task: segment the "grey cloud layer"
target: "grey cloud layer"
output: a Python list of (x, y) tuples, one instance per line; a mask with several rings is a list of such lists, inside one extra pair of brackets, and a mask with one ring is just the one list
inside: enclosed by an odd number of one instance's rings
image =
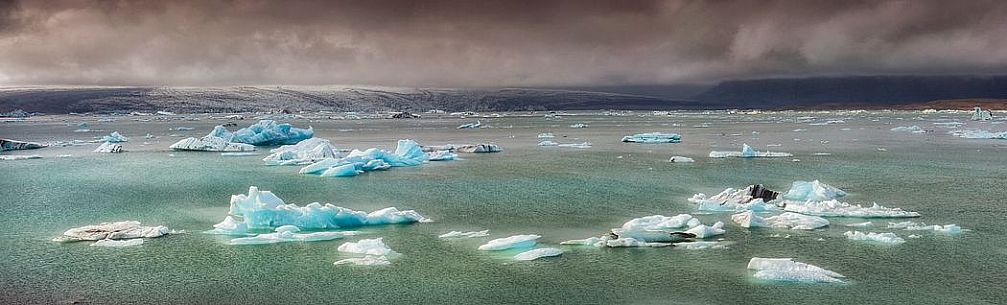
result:
[(638, 84), (705, 81), (743, 77), (896, 73), (1007, 73), (1007, 1), (474, 1), (17, 1), (0, 1), (0, 84), (162, 85), (301, 84), (363, 84), (409, 86), (525, 86)]

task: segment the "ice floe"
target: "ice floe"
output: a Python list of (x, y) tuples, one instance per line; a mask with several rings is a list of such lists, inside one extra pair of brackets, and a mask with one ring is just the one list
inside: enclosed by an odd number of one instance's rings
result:
[(38, 159), (42, 158), (42, 156), (38, 155), (0, 155), (0, 160), (4, 160), (9, 161), (17, 160)]
[(886, 233), (865, 232), (855, 231), (847, 231), (843, 234), (850, 240), (865, 241), (878, 243), (889, 244), (901, 244), (905, 242), (905, 240), (895, 234), (890, 232)]
[(798, 214), (799, 213), (786, 212), (779, 215), (764, 217), (757, 215), (752, 211), (748, 211), (736, 214), (731, 216), (732, 220), (740, 226), (748, 228), (757, 227), (764, 227), (788, 229), (799, 230), (811, 230), (827, 226), (830, 224), (828, 220), (820, 217)]
[(266, 165), (305, 165), (329, 158), (340, 158), (339, 150), (331, 144), (329, 140), (320, 138), (310, 138), (293, 145), (286, 145), (270, 150), (271, 154), (263, 159)]
[(717, 249), (726, 249), (729, 242), (709, 241), (694, 241), (692, 242), (686, 242), (676, 243), (675, 246), (677, 248), (681, 248), (689, 250)]
[(115, 131), (109, 135), (102, 138), (101, 141), (111, 143), (117, 143), (128, 142), (128, 138), (122, 135), (119, 132)]
[(347, 253), (389, 257), (399, 255), (399, 254), (390, 248), (384, 243), (382, 238), (377, 238), (373, 239), (363, 239), (356, 242), (347, 242), (341, 245), (337, 249), (337, 251)]
[(0, 151), (22, 150), (33, 149), (38, 149), (44, 147), (42, 144), (31, 142), (18, 141), (14, 140), (6, 139), (0, 139)]
[(541, 139), (544, 138), (554, 138), (555, 136), (551, 133), (541, 133), (536, 137)]
[(423, 146), (421, 147), (424, 152), (429, 152), (442, 151), (453, 152), (476, 153), (493, 153), (502, 151), (501, 147), (495, 144), (479, 143), (481, 144), (474, 144), (458, 145), (450, 144), (435, 146)]
[(906, 211), (899, 208), (890, 208), (873, 203), (870, 207), (861, 206), (835, 200), (822, 201), (788, 202), (784, 209), (788, 211), (811, 215), (827, 217), (847, 217), (870, 218), (897, 218), (920, 217), (919, 212)]
[(889, 129), (894, 132), (907, 132), (916, 134), (923, 133), (927, 132), (918, 126), (914, 125), (912, 126), (902, 126)]
[(955, 224), (941, 225), (928, 225), (924, 223), (919, 223), (908, 221), (888, 224), (888, 228), (899, 229), (910, 231), (932, 231), (936, 233), (951, 235), (959, 235), (964, 231), (961, 227)]
[(457, 129), (474, 129), (481, 128), (482, 124), (480, 123), (482, 122), (477, 120), (476, 122), (468, 123), (463, 124), (458, 126)]
[(119, 153), (124, 152), (123, 147), (121, 144), (110, 142), (104, 142), (96, 148), (93, 152), (100, 153)]
[(348, 265), (371, 266), (383, 266), (392, 264), (391, 263), (387, 256), (363, 256), (365, 257), (360, 257), (343, 259), (338, 261), (334, 262), (334, 265)]
[(993, 132), (982, 130), (962, 130), (951, 132), (955, 135), (963, 138), (974, 139), (996, 139), (1007, 140), (1007, 131), (999, 132)]
[(774, 211), (779, 209), (775, 204), (767, 203), (774, 200), (779, 196), (779, 192), (772, 191), (759, 184), (755, 184), (742, 189), (729, 188), (716, 195), (709, 197), (702, 193), (693, 195), (688, 201), (697, 204), (697, 209), (703, 211), (742, 211), (746, 210), (761, 211)]
[(622, 142), (643, 143), (647, 144), (664, 143), (681, 143), (681, 138), (680, 134), (670, 133), (652, 132), (650, 133), (643, 133), (626, 136), (622, 138)]
[(676, 163), (692, 163), (696, 161), (692, 158), (681, 156), (672, 156), (669, 160), (669, 162)]
[(118, 248), (136, 246), (142, 245), (145, 241), (141, 238), (135, 238), (137, 239), (120, 240), (104, 239), (96, 241), (89, 246), (97, 247), (107, 247)]
[(262, 120), (248, 127), (240, 129), (232, 133), (222, 126), (217, 125), (209, 135), (222, 138), (229, 142), (244, 143), (258, 146), (269, 145), (291, 145), (307, 139), (312, 138), (314, 133), (311, 127), (307, 129), (296, 128), (287, 123), (277, 123), (272, 120)]
[(550, 147), (554, 147), (577, 148), (591, 148), (592, 146), (591, 142), (575, 143), (567, 143), (563, 144), (559, 143), (549, 140), (539, 142), (537, 146)]
[(199, 138), (191, 137), (180, 140), (168, 147), (173, 150), (190, 151), (230, 152), (247, 152), (256, 150), (255, 146), (250, 144), (228, 142), (226, 139), (211, 135), (209, 135)]
[(573, 124), (568, 127), (572, 128), (587, 128), (588, 126), (588, 125), (581, 123), (576, 123), (578, 124)]
[(359, 234), (359, 232), (353, 231), (323, 232), (299, 233), (301, 229), (292, 225), (285, 225), (276, 228), (274, 233), (259, 234), (254, 236), (248, 237), (235, 238), (228, 241), (232, 245), (247, 245), (268, 244), (284, 242), (300, 242), (323, 241), (338, 239)]
[(386, 208), (369, 213), (349, 209), (329, 204), (311, 203), (302, 207), (294, 204), (285, 204), (279, 197), (268, 191), (260, 191), (257, 187), (251, 186), (247, 194), (232, 195), (230, 205), (229, 215), (222, 222), (215, 225), (214, 229), (206, 232), (212, 234), (237, 235), (248, 235), (248, 230), (257, 230), (272, 229), (286, 225), (292, 225), (302, 229), (334, 229), (358, 227), (367, 225), (402, 224), (432, 221), (412, 210), (401, 211), (393, 207)]
[(754, 277), (761, 280), (779, 282), (814, 283), (842, 283), (844, 276), (840, 274), (814, 265), (793, 261), (793, 258), (765, 258), (753, 257), (748, 264), (747, 269), (756, 271)]
[(468, 231), (470, 232), (453, 231), (438, 236), (439, 238), (446, 239), (454, 239), (469, 238), (484, 237), (489, 236), (489, 230), (484, 230), (480, 231)]
[(525, 261), (529, 261), (545, 257), (553, 257), (561, 255), (564, 252), (560, 249), (556, 248), (539, 248), (537, 249), (529, 250), (518, 254), (513, 257), (516, 260)]
[(396, 150), (391, 152), (375, 148), (368, 149), (364, 151), (354, 150), (344, 157), (324, 159), (301, 168), (299, 172), (303, 174), (314, 174), (326, 177), (341, 177), (354, 176), (364, 172), (388, 169), (394, 167), (414, 166), (419, 165), (429, 160), (429, 155), (422, 150), (418, 143), (412, 140), (399, 140)]
[(762, 158), (785, 157), (792, 157), (793, 155), (789, 153), (783, 152), (775, 152), (767, 151), (765, 152), (757, 151), (748, 145), (744, 143), (741, 152), (735, 151), (711, 151), (709, 155), (710, 158), (725, 158), (729, 157), (752, 158)]
[(159, 237), (173, 232), (164, 226), (142, 226), (139, 221), (121, 221), (119, 222), (109, 222), (69, 229), (60, 236), (53, 239), (53, 241), (61, 242), (76, 241), (96, 241), (106, 239), (114, 240), (144, 238), (152, 238)]
[(535, 246), (537, 239), (542, 237), (539, 235), (530, 234), (528, 235), (517, 235), (504, 238), (495, 239), (490, 241), (485, 244), (478, 247), (479, 250), (490, 251), (495, 251), (513, 249), (520, 249), (529, 248)]

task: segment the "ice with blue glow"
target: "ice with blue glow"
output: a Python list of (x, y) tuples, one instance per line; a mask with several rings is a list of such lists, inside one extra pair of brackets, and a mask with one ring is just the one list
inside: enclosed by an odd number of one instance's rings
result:
[(496, 251), (512, 249), (519, 249), (530, 248), (536, 245), (537, 241), (542, 236), (531, 234), (525, 235), (517, 235), (504, 238), (495, 239), (490, 241), (485, 244), (478, 247), (479, 250), (490, 251)]
[(748, 264), (747, 269), (757, 271), (753, 276), (758, 279), (767, 281), (778, 282), (811, 283), (842, 283), (843, 275), (814, 265), (793, 261), (793, 258), (765, 258), (753, 257)]
[(270, 150), (271, 154), (262, 160), (268, 165), (304, 165), (313, 163), (328, 158), (340, 158), (339, 150), (331, 144), (329, 140), (320, 138), (310, 138), (293, 145), (286, 145)]
[(222, 126), (217, 125), (209, 135), (219, 137), (231, 142), (250, 144), (258, 146), (271, 145), (291, 145), (313, 137), (314, 131), (310, 126), (306, 129), (296, 128), (288, 123), (278, 123), (272, 120), (262, 120), (248, 127), (240, 129), (232, 133)]
[[(363, 151), (354, 150), (342, 158), (327, 158), (301, 168), (300, 174), (314, 174), (326, 177), (346, 177), (359, 175), (364, 172), (388, 169), (394, 167), (417, 166), (430, 160), (430, 155), (423, 151), (421, 146), (413, 140), (399, 140), (396, 150), (391, 152), (375, 148), (368, 149)], [(449, 153), (437, 153), (437, 161), (455, 160), (455, 155), (444, 155)]]
[(328, 203), (323, 205), (317, 202), (311, 203), (302, 207), (294, 204), (285, 204), (282, 199), (268, 191), (260, 191), (256, 186), (251, 186), (247, 194), (232, 195), (230, 205), (229, 216), (222, 222), (214, 226), (214, 230), (206, 231), (212, 234), (239, 235), (248, 235), (248, 230), (257, 230), (272, 229), (287, 225), (293, 225), (300, 229), (308, 229), (312, 230), (350, 228), (371, 225), (394, 224), (403, 224), (421, 222), (430, 222), (431, 220), (412, 210), (401, 211), (394, 207), (386, 208), (369, 213), (336, 206)]
[(515, 260), (524, 261), (528, 261), (535, 260), (540, 258), (549, 257), (553, 257), (561, 255), (564, 252), (560, 249), (556, 248), (539, 248), (526, 251), (518, 254), (513, 257)]
[(630, 136), (626, 136), (622, 138), (622, 142), (642, 143), (646, 144), (667, 143), (681, 143), (681, 138), (680, 134), (670, 133), (652, 132), (650, 133), (645, 133), (635, 134)]
[(128, 142), (128, 138), (122, 135), (117, 131), (113, 131), (110, 135), (102, 137), (101, 141), (109, 143), (117, 143)]
[(845, 197), (847, 193), (837, 188), (816, 180), (810, 182), (804, 181), (797, 181), (793, 182), (791, 187), (782, 197), (787, 200), (800, 201), (822, 201), (835, 199)]

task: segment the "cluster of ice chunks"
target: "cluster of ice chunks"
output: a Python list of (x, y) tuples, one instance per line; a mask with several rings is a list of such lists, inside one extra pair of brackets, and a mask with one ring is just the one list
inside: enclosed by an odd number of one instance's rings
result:
[(647, 144), (664, 143), (681, 143), (681, 138), (680, 134), (670, 133), (652, 132), (650, 133), (643, 133), (626, 136), (622, 138), (622, 142), (643, 143)]
[(1007, 140), (1007, 131), (999, 132), (993, 132), (982, 130), (961, 130), (959, 131), (951, 132), (955, 135), (963, 138), (974, 139), (994, 139)]
[(928, 225), (924, 223), (919, 223), (908, 221), (905, 222), (889, 223), (888, 228), (896, 229), (900, 229), (908, 231), (930, 231), (937, 233), (948, 235), (959, 235), (964, 231), (961, 227), (955, 224), (941, 225)]
[(311, 138), (292, 145), (286, 145), (270, 150), (271, 154), (262, 160), (268, 165), (304, 165), (320, 161), (326, 159), (342, 157), (337, 148), (331, 144), (329, 140), (320, 138)]
[(729, 157), (752, 158), (762, 158), (785, 157), (792, 157), (793, 155), (789, 153), (783, 152), (771, 152), (767, 151), (765, 152), (757, 151), (747, 144), (743, 144), (742, 151), (712, 151), (708, 154), (710, 158), (725, 158)]
[(891, 244), (895, 245), (905, 243), (905, 240), (895, 234), (890, 232), (886, 233), (865, 232), (855, 231), (848, 231), (843, 234), (850, 240), (863, 241), (886, 244)]
[[(364, 151), (354, 150), (342, 157), (324, 159), (301, 168), (300, 173), (317, 175), (325, 177), (347, 177), (359, 175), (364, 172), (388, 169), (394, 167), (416, 166), (431, 160), (429, 154), (423, 151), (420, 145), (412, 140), (399, 140), (396, 150), (391, 152), (375, 148), (368, 149)], [(454, 160), (454, 156), (447, 153), (438, 153), (438, 158), (432, 160)]]
[(153, 238), (163, 236), (174, 232), (163, 226), (142, 226), (139, 221), (121, 221), (119, 222), (101, 223), (97, 225), (90, 225), (76, 228), (72, 228), (66, 231), (60, 236), (53, 239), (53, 241), (60, 242), (83, 241), (93, 241), (97, 242), (92, 246), (116, 247), (133, 246), (142, 244), (142, 238)]
[(753, 276), (758, 279), (766, 281), (779, 282), (812, 283), (842, 283), (843, 275), (820, 267), (795, 261), (791, 258), (765, 258), (753, 257), (748, 264), (747, 269), (756, 271)]
[(888, 218), (909, 217), (919, 217), (919, 213), (907, 211), (897, 208), (890, 208), (874, 204), (870, 208), (837, 200), (848, 195), (842, 190), (816, 180), (811, 182), (803, 181), (795, 181), (788, 191), (779, 196), (768, 195), (760, 185), (753, 185), (743, 189), (737, 189), (729, 188), (717, 195), (709, 197), (701, 193), (695, 195), (688, 200), (695, 203), (700, 211), (732, 211), (739, 212), (743, 211), (768, 212), (783, 210), (812, 216), (833, 217)]
[(262, 230), (271, 230), (288, 225), (296, 226), (297, 229), (320, 230), (343, 229), (370, 225), (401, 224), (432, 221), (412, 210), (401, 211), (393, 207), (386, 208), (369, 213), (349, 209), (328, 204), (323, 205), (316, 202), (303, 206), (298, 206), (294, 204), (285, 204), (279, 197), (268, 191), (260, 191), (257, 187), (251, 186), (247, 194), (231, 195), (229, 215), (222, 222), (215, 225), (214, 229), (206, 232), (211, 234), (234, 235), (255, 235), (249, 231)]
[(272, 120), (262, 120), (248, 127), (240, 129), (232, 133), (222, 126), (217, 125), (209, 135), (221, 138), (229, 142), (242, 143), (258, 146), (271, 145), (291, 145), (307, 139), (312, 138), (314, 133), (311, 127), (306, 129), (296, 128), (288, 123), (277, 123)]

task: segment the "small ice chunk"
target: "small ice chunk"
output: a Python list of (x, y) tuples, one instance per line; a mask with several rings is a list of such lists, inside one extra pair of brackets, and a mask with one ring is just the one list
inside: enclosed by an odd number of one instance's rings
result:
[(144, 241), (142, 238), (135, 238), (137, 239), (119, 240), (105, 239), (99, 240), (91, 244), (90, 246), (99, 247), (112, 247), (117, 248), (143, 245)]
[(39, 155), (0, 155), (0, 160), (6, 160), (10, 161), (17, 160), (40, 159), (43, 157)]
[(355, 258), (350, 258), (344, 259), (334, 262), (334, 265), (348, 265), (371, 266), (383, 266), (391, 264), (387, 256), (377, 256), (367, 255), (367, 256)]
[(835, 199), (848, 195), (845, 191), (816, 180), (810, 182), (804, 181), (797, 181), (793, 182), (791, 187), (787, 192), (782, 195), (784, 199), (796, 201), (821, 201)]
[(681, 138), (680, 134), (670, 133), (652, 132), (650, 133), (643, 133), (626, 136), (622, 138), (622, 142), (642, 143), (646, 144), (667, 143), (681, 143)]
[(767, 189), (760, 185), (751, 185), (743, 189), (728, 188), (716, 195), (709, 197), (702, 193), (693, 195), (688, 201), (697, 204), (697, 209), (703, 211), (738, 211), (751, 210), (760, 212), (767, 211), (775, 211), (780, 209), (776, 205), (766, 202), (766, 198), (771, 201), (777, 197), (778, 193)]
[(342, 252), (375, 256), (393, 256), (399, 254), (391, 249), (384, 243), (382, 238), (377, 238), (375, 239), (363, 239), (356, 242), (348, 242), (341, 245), (337, 248), (337, 251)]
[(99, 153), (119, 153), (124, 152), (122, 145), (120, 144), (115, 143), (111, 142), (103, 142), (100, 146), (95, 149), (94, 152)]
[(480, 231), (472, 231), (468, 232), (454, 231), (440, 235), (439, 238), (446, 239), (454, 239), (467, 238), (484, 237), (489, 236), (489, 230), (484, 230)]
[(581, 123), (577, 123), (569, 126), (571, 128), (587, 128), (588, 126), (588, 125)]
[(750, 261), (747, 268), (750, 270), (756, 270), (754, 277), (761, 280), (781, 282), (816, 283), (841, 283), (844, 276), (838, 273), (816, 266), (795, 261), (791, 258), (765, 258), (753, 257)]
[(696, 161), (692, 158), (681, 156), (672, 156), (669, 160), (669, 162), (676, 163), (691, 163)]
[(439, 151), (435, 151), (428, 153), (429, 157), (429, 161), (445, 161), (456, 160), (458, 157), (458, 155), (449, 151), (443, 150)]
[(786, 157), (792, 157), (793, 155), (789, 153), (783, 152), (773, 152), (767, 151), (765, 152), (757, 151), (748, 145), (744, 143), (741, 152), (733, 151), (711, 151), (709, 155), (710, 158), (725, 158), (729, 157), (752, 158), (763, 158)]
[(533, 247), (536, 243), (537, 238), (538, 239), (542, 237), (538, 235), (517, 235), (504, 238), (494, 239), (479, 247), (478, 250), (491, 251), (495, 251), (513, 249), (520, 249)]
[(854, 240), (874, 242), (888, 244), (901, 244), (906, 241), (893, 233), (883, 233), (852, 231), (848, 231), (843, 234), (850, 240)]
[(108, 136), (104, 136), (101, 140), (101, 141), (109, 143), (117, 143), (128, 142), (128, 138), (122, 135), (119, 132), (115, 131)]
[(924, 133), (927, 132), (918, 126), (914, 125), (912, 126), (901, 126), (889, 129), (892, 131), (895, 132), (908, 132), (916, 134)]
[(539, 133), (537, 137), (541, 139), (546, 138), (554, 138), (555, 136), (551, 133)]
[(683, 248), (689, 250), (716, 249), (722, 249), (727, 248), (726, 243), (722, 242), (714, 241), (695, 241), (693, 242), (688, 242), (676, 243), (675, 246), (677, 248)]
[(723, 229), (724, 223), (719, 221), (711, 226), (703, 225), (696, 226), (684, 232), (688, 233), (695, 234), (696, 238), (702, 239), (718, 235), (722, 235), (726, 233), (726, 230)]
[(552, 257), (561, 255), (564, 252), (560, 249), (556, 248), (539, 248), (520, 253), (512, 257), (516, 260), (525, 261), (529, 261), (545, 257)]
[(852, 227), (866, 227), (873, 226), (873, 223), (870, 221), (866, 221), (868, 222), (863, 222), (846, 224), (843, 226)]

